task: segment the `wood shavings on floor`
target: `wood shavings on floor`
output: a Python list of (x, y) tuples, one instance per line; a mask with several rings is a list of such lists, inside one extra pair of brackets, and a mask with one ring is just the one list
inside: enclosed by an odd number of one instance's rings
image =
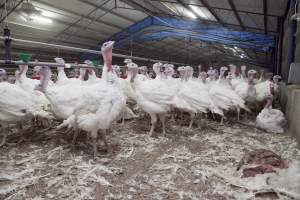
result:
[[(125, 125), (115, 124), (107, 137), (111, 148), (110, 153), (105, 153), (99, 144), (99, 157), (93, 161), (91, 144), (86, 143), (84, 134), (79, 137), (74, 151), (70, 148), (71, 136), (51, 129), (47, 129), (44, 137), (40, 136), (38, 140), (33, 139), (42, 134), (41, 130), (25, 135), (29, 141), (19, 144), (10, 144), (2, 148), (0, 154), (0, 199), (12, 200), (27, 199), (41, 200), (46, 199), (71, 199), (75, 200), (90, 199), (103, 199), (107, 200), (118, 199), (180, 199), (184, 200), (213, 199), (275, 199), (300, 199), (300, 153), (295, 140), (289, 136), (283, 135), (269, 134), (238, 123), (228, 123), (221, 127), (217, 122), (207, 121), (208, 126), (189, 129), (169, 122), (167, 137), (162, 137), (157, 129), (157, 138), (150, 138), (147, 134), (148, 126), (139, 119), (135, 121), (128, 121)], [(241, 178), (241, 173), (236, 170), (236, 165), (245, 153), (260, 148), (268, 149), (289, 160), (290, 166), (287, 170), (282, 170), (276, 173), (259, 175), (253, 178)]]

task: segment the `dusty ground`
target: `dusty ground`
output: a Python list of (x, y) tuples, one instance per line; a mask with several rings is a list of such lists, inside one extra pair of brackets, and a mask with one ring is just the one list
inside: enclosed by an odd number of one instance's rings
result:
[[(163, 137), (149, 138), (146, 134), (149, 129), (149, 125), (146, 120), (137, 119), (133, 121), (128, 121), (125, 125), (115, 124), (108, 137), (111, 148), (110, 153), (105, 153), (99, 144), (99, 157), (94, 161), (91, 156), (92, 152), (91, 145), (86, 142), (84, 133), (79, 137), (75, 150), (70, 149), (71, 136), (63, 132), (59, 132), (54, 129), (40, 130), (25, 135), (30, 140), (21, 144), (13, 144), (17, 140), (16, 133), (9, 137), (9, 144), (2, 148), (0, 152), (0, 199), (12, 200), (31, 199), (37, 200), (46, 199), (70, 199), (74, 200), (91, 199), (132, 199), (136, 200), (149, 199), (192, 200), (201, 199), (300, 199), (300, 163), (300, 152), (296, 147), (296, 143), (290, 136), (264, 133), (251, 127), (237, 123), (233, 124), (228, 122), (222, 127), (217, 123), (209, 120), (200, 128), (194, 127), (192, 131), (177, 123), (168, 123), (168, 137)], [(254, 178), (240, 178), (241, 173), (235, 170), (237, 162), (242, 158), (244, 153), (259, 148), (263, 148), (271, 150), (289, 160), (290, 168), (274, 174), (260, 175)]]

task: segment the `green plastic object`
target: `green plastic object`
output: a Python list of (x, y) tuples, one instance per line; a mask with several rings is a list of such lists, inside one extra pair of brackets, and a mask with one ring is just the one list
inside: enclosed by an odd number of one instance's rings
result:
[(93, 65), (96, 67), (100, 64), (100, 61), (98, 60), (92, 60)]
[(30, 61), (31, 57), (31, 55), (30, 54), (22, 53), (20, 55), (20, 59), (24, 62), (28, 63)]

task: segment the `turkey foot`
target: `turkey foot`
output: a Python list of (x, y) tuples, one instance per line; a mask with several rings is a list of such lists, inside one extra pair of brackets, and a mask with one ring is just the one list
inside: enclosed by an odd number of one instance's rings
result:
[(156, 114), (150, 114), (151, 120), (151, 128), (149, 134), (150, 137), (154, 136), (153, 135), (154, 129), (157, 122), (157, 118)]
[(4, 133), (2, 140), (0, 144), (0, 147), (4, 146), (6, 142), (8, 134), (6, 133)]
[(164, 114), (160, 114), (162, 115), (159, 115), (160, 120), (162, 123), (162, 133), (165, 138), (166, 135), (166, 128), (165, 121), (166, 115)]

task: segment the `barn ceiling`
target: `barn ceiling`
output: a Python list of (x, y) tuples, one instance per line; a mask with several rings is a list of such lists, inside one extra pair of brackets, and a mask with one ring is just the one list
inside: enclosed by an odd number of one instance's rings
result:
[[(275, 4), (273, 0), (33, 0), (29, 1), (25, 0), (0, 0), (1, 24), (1, 31), (7, 24), (11, 30), (13, 37), (17, 38), (64, 45), (85, 48), (94, 48), (100, 43), (110, 38), (115, 34), (150, 16), (159, 18), (167, 16), (178, 19), (191, 20), (206, 24), (215, 24), (233, 30), (253, 32), (276, 37), (278, 33), (278, 18), (283, 17), (288, 4), (286, 0), (276, 0)], [(219, 61), (234, 60), (238, 58), (243, 59), (240, 55), (236, 56), (232, 46), (229, 48), (221, 44), (216, 44), (203, 41), (193, 41), (189, 45), (185, 38), (172, 38), (174, 37), (140, 43), (133, 42), (128, 45), (125, 45), (114, 51), (124, 54), (178, 61), (194, 64), (201, 62), (213, 62), (217, 57)], [(17, 57), (20, 52), (28, 51), (36, 58), (43, 60), (51, 60), (56, 56), (61, 56), (72, 62), (80, 59), (80, 54), (59, 49), (51, 49), (39, 46), (22, 46), (14, 43), (13, 56)], [(24, 16), (22, 5), (30, 1), (38, 11), (40, 17), (32, 20), (27, 20)], [(263, 63), (271, 57), (265, 53), (248, 50), (243, 50), (248, 59), (252, 61), (255, 60)], [(0, 53), (2, 57), (4, 52), (1, 49)]]

